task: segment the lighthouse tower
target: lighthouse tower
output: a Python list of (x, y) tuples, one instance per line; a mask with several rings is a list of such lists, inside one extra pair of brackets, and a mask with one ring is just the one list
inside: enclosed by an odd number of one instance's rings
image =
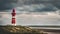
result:
[(16, 20), (15, 15), (16, 17), (16, 13), (15, 9), (13, 9), (11, 15), (12, 13), (12, 22), (11, 20), (12, 25), (16, 26), (14, 25), (16, 25)]

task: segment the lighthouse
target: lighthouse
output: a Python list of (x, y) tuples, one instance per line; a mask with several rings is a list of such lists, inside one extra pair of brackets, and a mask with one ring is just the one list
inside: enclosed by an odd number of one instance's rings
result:
[(16, 20), (15, 15), (16, 17), (16, 13), (15, 9), (13, 9), (11, 14), (12, 16), (12, 22), (11, 20), (12, 25), (16, 25)]

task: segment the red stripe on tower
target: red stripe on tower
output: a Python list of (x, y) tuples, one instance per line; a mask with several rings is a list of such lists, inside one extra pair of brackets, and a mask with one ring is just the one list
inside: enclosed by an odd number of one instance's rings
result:
[(15, 18), (12, 18), (12, 24), (15, 24), (16, 21)]
[(15, 8), (14, 10), (13, 8), (12, 15), (13, 16), (17, 15), (16, 14)]

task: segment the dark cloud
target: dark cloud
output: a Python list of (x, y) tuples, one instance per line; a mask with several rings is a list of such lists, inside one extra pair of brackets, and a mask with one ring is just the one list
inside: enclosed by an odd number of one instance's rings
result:
[[(18, 1), (18, 3), (17, 6), (21, 6), (21, 5), (31, 5), (31, 4), (38, 4), (39, 5), (39, 4), (44, 4), (45, 7), (44, 8), (36, 8), (35, 10), (37, 10), (37, 11), (54, 11), (57, 10), (56, 8), (60, 9), (60, 4), (59, 3), (60, 3), (60, 0), (19, 0), (19, 1), (18, 0), (0, 0), (0, 10), (8, 10), (8, 9), (11, 9), (14, 8), (16, 6), (17, 1)], [(45, 5), (46, 3), (47, 5)], [(48, 5), (49, 3), (50, 5)], [(51, 6), (52, 5), (52, 6)], [(43, 7), (43, 6), (42, 6)]]
[(60, 1), (55, 2), (57, 1), (54, 2), (56, 3), (51, 3), (58, 8), (59, 10), (60, 8)]
[[(37, 8), (34, 10), (41, 11), (54, 11), (58, 9), (60, 9), (60, 0), (19, 0), (19, 5), (21, 2), (22, 5), (26, 5), (37, 4), (48, 4), (44, 6), (46, 7), (43, 8), (39, 8), (41, 9)], [(50, 5), (49, 6), (49, 4), (50, 4)], [(51, 7), (51, 5), (52, 5), (52, 6)]]
[(18, 0), (0, 0), (0, 10), (6, 10), (11, 9), (16, 5), (17, 1)]
[(41, 8), (36, 8), (35, 11), (40, 11), (38, 12), (45, 11), (56, 11), (58, 9), (56, 7), (51, 4), (45, 4), (47, 5), (42, 4), (44, 5), (39, 7)]

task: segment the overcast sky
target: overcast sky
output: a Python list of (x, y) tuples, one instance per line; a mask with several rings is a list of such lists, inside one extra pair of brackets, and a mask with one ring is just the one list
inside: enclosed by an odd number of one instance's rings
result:
[(49, 11), (53, 10), (53, 11), (57, 9), (60, 9), (60, 3), (59, 5), (60, 1), (60, 0), (0, 0), (0, 10), (6, 10), (11, 9), (17, 6), (17, 7), (20, 6), (27, 5), (38, 4), (40, 8), (38, 8), (35, 10), (42, 11)]
[[(2, 12), (8, 12), (8, 13), (3, 13), (3, 14), (0, 14), (1, 18), (0, 18), (1, 20), (0, 21), (1, 22), (0, 25), (2, 25), (3, 24), (4, 25), (5, 24), (6, 25), (6, 24), (11, 24), (10, 22), (11, 22), (11, 14), (10, 14), (13, 8), (15, 8), (17, 13), (19, 13), (19, 14), (17, 14), (16, 19), (17, 19), (17, 23), (16, 23), (17, 25), (60, 25), (59, 21), (60, 22), (60, 15), (59, 15), (59, 12), (60, 12), (60, 0), (0, 0), (0, 13)], [(10, 16), (9, 18), (8, 16)], [(10, 13), (9, 12), (10, 12)], [(8, 20), (8, 21), (7, 20)]]

